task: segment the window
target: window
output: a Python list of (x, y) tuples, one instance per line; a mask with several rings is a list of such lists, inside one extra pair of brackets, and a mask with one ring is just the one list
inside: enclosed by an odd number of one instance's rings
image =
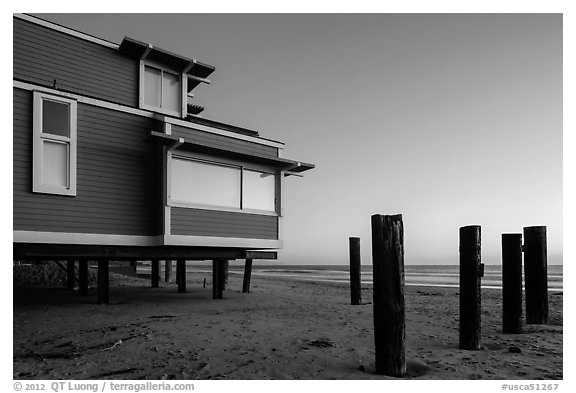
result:
[(169, 196), (170, 204), (175, 204), (193, 207), (197, 206), (229, 209), (236, 210), (276, 212), (275, 194), (276, 186), (276, 174), (229, 165), (219, 164), (177, 156), (173, 156), (170, 160), (169, 189)]
[(275, 174), (243, 169), (242, 205), (243, 209), (250, 209), (271, 211), (275, 211)]
[(172, 201), (180, 203), (235, 208), (240, 209), (241, 170), (237, 167), (225, 166), (179, 158), (173, 158), (171, 162), (170, 195)]
[(182, 92), (181, 87), (180, 76), (177, 72), (172, 72), (162, 68), (143, 64), (141, 80), (141, 106), (147, 109), (159, 110), (164, 113), (171, 114), (180, 115), (181, 109), (181, 100)]
[(33, 141), (33, 192), (76, 196), (76, 129), (77, 107), (76, 101), (42, 93), (34, 92)]

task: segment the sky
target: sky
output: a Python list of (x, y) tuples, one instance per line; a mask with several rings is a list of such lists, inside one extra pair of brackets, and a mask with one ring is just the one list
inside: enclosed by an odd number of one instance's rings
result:
[(278, 262), (296, 264), (348, 264), (348, 237), (361, 237), (362, 264), (371, 264), (370, 215), (375, 214), (402, 214), (405, 234), (405, 264), (458, 264), (458, 228), (467, 225), (482, 225), (482, 256), (485, 264), (500, 264), (500, 237), (502, 233), (521, 233), (524, 226), (547, 225), (549, 263), (562, 263), (563, 207), (563, 61), (562, 44), (563, 18), (561, 14), (115, 14), (35, 14), (43, 18), (118, 43), (128, 36), (215, 66), (211, 84), (195, 88), (195, 102), (205, 107), (203, 117), (259, 131), (261, 136), (287, 143), (283, 157), (313, 163), (317, 166), (302, 178), (286, 178), (282, 235), (285, 245)]

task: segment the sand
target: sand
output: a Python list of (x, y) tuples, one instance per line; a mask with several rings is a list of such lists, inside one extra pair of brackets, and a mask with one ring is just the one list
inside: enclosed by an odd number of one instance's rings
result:
[[(178, 295), (175, 284), (161, 283), (161, 288), (151, 289), (148, 280), (115, 275), (111, 279), (111, 305), (96, 305), (95, 289), (91, 289), (89, 297), (80, 297), (77, 292), (58, 288), (14, 288), (13, 379), (134, 379), (156, 380), (167, 379), (389, 379), (374, 374), (374, 363), (372, 305), (351, 306), (347, 286), (333, 283), (319, 283), (253, 276), (251, 294), (241, 294), (242, 278), (240, 274), (232, 272), (223, 300), (211, 299), (210, 274), (189, 274), (187, 293)], [(406, 379), (563, 379), (563, 361), (562, 293), (550, 293), (550, 321), (548, 325), (528, 325), (522, 335), (501, 334), (501, 291), (491, 289), (483, 290), (482, 332), (482, 349), (478, 351), (458, 350), (458, 292), (456, 288), (410, 287), (406, 289), (406, 356), (408, 368)], [(365, 301), (371, 301), (371, 289), (364, 287), (362, 296)], [(204, 277), (208, 283), (206, 288), (201, 287)]]

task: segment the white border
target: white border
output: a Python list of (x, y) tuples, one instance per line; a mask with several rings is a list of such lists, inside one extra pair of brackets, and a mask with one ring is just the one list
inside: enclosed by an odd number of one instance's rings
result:
[(259, 249), (281, 249), (284, 241), (273, 239), (233, 238), (223, 237), (194, 236), (180, 235), (146, 236), (82, 233), (58, 232), (27, 231), (14, 230), (13, 233), (13, 243), (37, 243), (60, 244), (93, 245), (143, 246), (161, 246), (166, 245), (208, 247), (225, 247)]

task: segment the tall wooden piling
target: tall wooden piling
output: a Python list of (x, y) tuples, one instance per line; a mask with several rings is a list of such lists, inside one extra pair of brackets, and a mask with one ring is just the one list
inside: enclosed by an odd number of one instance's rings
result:
[(158, 259), (154, 259), (152, 260), (151, 261), (151, 287), (154, 288), (158, 288), (159, 286), (160, 274), (159, 270), (160, 266), (160, 262)]
[(164, 265), (165, 263), (165, 283), (169, 283), (171, 282), (172, 268), (172, 260), (165, 260)]
[(405, 348), (405, 308), (404, 285), (404, 261), (403, 224), (401, 215), (373, 215), (371, 219), (372, 229), (373, 281), (373, 302), (376, 373), (396, 377), (400, 377), (406, 373)]
[(98, 287), (97, 291), (98, 297), (98, 304), (109, 304), (109, 260), (105, 259), (100, 259), (102, 260), (98, 260)]
[(350, 237), (349, 240), (350, 268), (350, 282), (351, 304), (354, 305), (358, 305), (362, 304), (361, 293), (361, 268), (360, 245), (360, 238), (356, 237)]
[(79, 295), (84, 296), (88, 295), (88, 287), (89, 283), (88, 272), (88, 260), (84, 259), (80, 259), (79, 262), (79, 269), (78, 273), (79, 277)]
[(524, 258), (526, 317), (526, 323), (531, 324), (544, 324), (548, 323), (548, 288), (547, 265), (547, 251), (546, 226), (535, 226), (533, 227), (524, 227)]
[(522, 332), (522, 234), (502, 234), (502, 298), (503, 302), (502, 315), (502, 332), (509, 334), (517, 334)]
[(460, 227), (460, 322), (459, 345), (460, 349), (471, 350), (476, 350), (480, 349), (481, 328), (481, 278), (483, 275), (483, 266), (481, 262), (481, 226), (474, 226)]
[(224, 264), (225, 260), (219, 259), (214, 259), (213, 262), (213, 275), (212, 279), (213, 295), (213, 299), (221, 299), (223, 298), (222, 294), (223, 290), (223, 276)]
[(69, 290), (73, 290), (75, 283), (75, 261), (73, 260), (67, 260), (67, 270), (66, 268), (67, 274), (67, 289)]
[(177, 270), (176, 275), (177, 279), (178, 293), (185, 293), (186, 291), (186, 260), (182, 259), (178, 259), (177, 262)]
[(249, 293), (250, 291), (250, 287), (251, 275), (253, 260), (251, 259), (246, 259), (243, 279), (243, 283), (242, 292), (245, 293)]

